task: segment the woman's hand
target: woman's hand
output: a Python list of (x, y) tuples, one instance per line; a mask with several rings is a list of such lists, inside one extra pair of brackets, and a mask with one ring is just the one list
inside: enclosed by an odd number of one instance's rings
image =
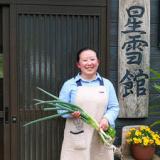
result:
[(80, 112), (78, 111), (76, 111), (71, 114), (74, 118), (80, 118)]
[(101, 129), (105, 131), (108, 129), (109, 125), (108, 120), (106, 118), (102, 118), (99, 124), (100, 129)]

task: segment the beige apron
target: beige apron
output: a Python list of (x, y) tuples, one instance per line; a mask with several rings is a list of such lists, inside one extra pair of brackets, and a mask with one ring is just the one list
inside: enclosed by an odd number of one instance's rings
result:
[[(61, 152), (61, 156), (60, 160), (114, 160), (113, 153), (113, 149), (109, 147), (104, 146), (100, 139), (99, 135), (97, 133), (92, 127), (78, 119), (71, 118), (66, 120), (66, 123), (64, 133), (64, 138)], [(108, 97), (105, 86), (89, 87), (83, 86), (79, 86), (78, 89), (75, 103), (78, 105), (91, 115), (99, 122), (101, 119), (104, 113), (104, 109), (106, 105), (108, 102)]]

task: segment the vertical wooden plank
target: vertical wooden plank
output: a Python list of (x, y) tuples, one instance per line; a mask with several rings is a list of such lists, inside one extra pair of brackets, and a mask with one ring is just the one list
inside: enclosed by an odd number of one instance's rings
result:
[(118, 90), (120, 106), (120, 111), (119, 118), (138, 118), (147, 117), (148, 113), (148, 101), (149, 93), (148, 86), (149, 70), (148, 70), (150, 58), (150, 0), (119, 0), (119, 26), (118, 49), (118, 66), (119, 74), (118, 76), (119, 86)]

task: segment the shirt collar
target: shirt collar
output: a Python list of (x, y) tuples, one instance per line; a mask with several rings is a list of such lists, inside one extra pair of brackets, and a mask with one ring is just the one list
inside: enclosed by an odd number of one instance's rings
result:
[[(79, 72), (75, 78), (75, 80), (76, 82), (80, 80), (88, 82), (91, 80), (84, 80), (81, 76)], [(101, 80), (101, 77), (99, 73), (96, 73), (96, 78), (93, 80), (91, 81), (100, 80)]]

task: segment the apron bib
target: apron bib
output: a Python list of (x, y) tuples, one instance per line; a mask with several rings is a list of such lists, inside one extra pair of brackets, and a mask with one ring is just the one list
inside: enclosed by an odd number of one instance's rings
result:
[[(64, 138), (62, 146), (61, 154), (61, 158), (60, 160), (107, 160), (113, 160), (113, 149), (112, 149), (108, 147), (108, 148), (102, 143), (98, 134), (92, 127), (85, 123), (80, 119), (74, 118), (70, 118), (65, 121), (67, 122), (66, 123), (64, 133)], [(102, 85), (100, 86), (94, 87), (78, 86), (77, 94), (76, 97), (75, 104), (78, 105), (97, 120), (99, 122), (103, 116), (105, 107), (108, 102), (108, 96), (106, 90), (106, 88)]]

